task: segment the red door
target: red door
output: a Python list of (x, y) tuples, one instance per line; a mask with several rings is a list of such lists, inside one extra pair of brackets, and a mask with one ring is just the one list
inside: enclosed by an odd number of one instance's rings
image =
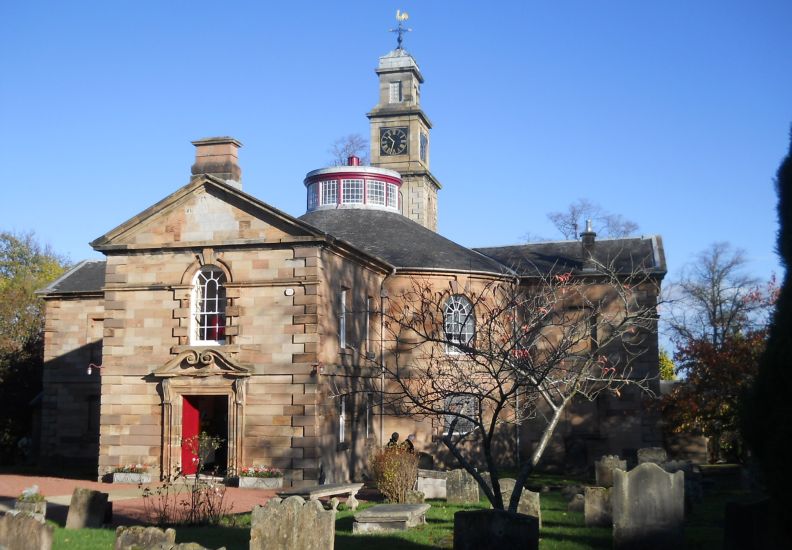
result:
[(183, 396), (182, 417), (182, 443), (181, 448), (182, 458), (181, 462), (182, 466), (182, 473), (186, 475), (191, 475), (196, 473), (198, 459), (197, 456), (199, 427), (199, 412), (196, 400), (191, 401), (191, 396)]

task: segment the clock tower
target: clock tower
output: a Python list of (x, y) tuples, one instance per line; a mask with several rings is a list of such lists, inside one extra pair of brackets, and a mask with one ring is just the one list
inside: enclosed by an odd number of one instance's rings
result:
[(376, 72), (379, 78), (379, 104), (367, 115), (370, 120), (371, 136), (371, 166), (398, 171), (402, 177), (403, 183), (401, 188), (400, 207), (403, 215), (432, 230), (437, 231), (437, 192), (442, 187), (430, 171), (430, 136), (431, 122), (420, 107), (420, 85), (425, 81), (414, 58), (401, 47), (401, 33), (398, 48), (380, 58)]

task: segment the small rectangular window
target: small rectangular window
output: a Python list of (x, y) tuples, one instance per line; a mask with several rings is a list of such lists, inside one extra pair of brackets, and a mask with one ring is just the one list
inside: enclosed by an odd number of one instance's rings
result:
[(367, 200), (368, 204), (380, 205), (385, 206), (385, 183), (381, 181), (367, 181)]
[(309, 185), (308, 189), (307, 210), (314, 210), (318, 205), (318, 183), (314, 183)]
[(401, 81), (389, 82), (389, 103), (398, 103), (402, 102), (402, 84)]
[(365, 323), (365, 337), (366, 349), (369, 353), (373, 351), (373, 344), (371, 340), (372, 337), (371, 332), (371, 326), (372, 308), (373, 300), (371, 297), (367, 297), (366, 300)]
[(347, 418), (346, 409), (346, 396), (340, 396), (339, 403), (339, 425), (338, 427), (339, 443), (346, 443), (346, 422)]
[(361, 179), (348, 179), (342, 180), (342, 203), (347, 204), (359, 204), (363, 203), (363, 195), (364, 181)]
[(337, 180), (329, 180), (321, 182), (321, 204), (324, 205), (333, 204), (337, 204), (338, 200), (337, 193)]
[(341, 290), (338, 297), (338, 304), (339, 346), (342, 351), (346, 348), (347, 343), (346, 336), (346, 325), (347, 303), (347, 290)]
[(398, 208), (398, 187), (394, 184), (387, 184), (387, 206), (393, 208)]

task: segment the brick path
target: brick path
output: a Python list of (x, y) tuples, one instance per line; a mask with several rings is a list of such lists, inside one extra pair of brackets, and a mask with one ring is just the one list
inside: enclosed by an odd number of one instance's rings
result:
[[(115, 484), (51, 477), (28, 475), (10, 475), (0, 474), (0, 511), (13, 506), (13, 502), (22, 490), (33, 485), (38, 485), (40, 493), (44, 495), (48, 502), (47, 517), (64, 525), (72, 492), (77, 487), (87, 488), (109, 493), (109, 498), (113, 505), (113, 525), (141, 524), (145, 519), (141, 490), (134, 484)], [(251, 489), (243, 489), (228, 487), (225, 500), (233, 505), (231, 513), (249, 512), (255, 505), (266, 503), (269, 498), (275, 496), (275, 490)]]

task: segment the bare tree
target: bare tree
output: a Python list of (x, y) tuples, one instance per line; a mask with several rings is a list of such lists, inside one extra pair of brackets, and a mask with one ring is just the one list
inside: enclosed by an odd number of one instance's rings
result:
[[(463, 293), (449, 287), (437, 289), (436, 280), (415, 278), (398, 296), (391, 296), (388, 311), (384, 312), (386, 336), (395, 350), (393, 358), (384, 365), (388, 381), (383, 391), (390, 406), (401, 414), (444, 420), (443, 443), (464, 469), (474, 476), (494, 508), (516, 510), (524, 483), (540, 460), (564, 412), (574, 398), (594, 399), (603, 392), (617, 394), (628, 385), (649, 392), (647, 376), (634, 376), (633, 363), (648, 348), (647, 341), (656, 337), (656, 299), (659, 283), (648, 273), (619, 274), (599, 264), (584, 276), (565, 273), (538, 275), (528, 280), (500, 280), (484, 283)], [(492, 448), (504, 427), (517, 425), (541, 412), (546, 413), (547, 422), (529, 461), (522, 463), (510, 502), (503, 503), (498, 480), (498, 464)], [(491, 477), (491, 488), (483, 479), (465, 448), (470, 442), (480, 449)]]
[(350, 135), (338, 138), (332, 145), (328, 151), (332, 156), (330, 164), (334, 166), (341, 166), (346, 165), (348, 157), (353, 156), (359, 157), (364, 165), (369, 164), (370, 160), (369, 155), (369, 143), (364, 137), (359, 134), (348, 134)]
[(767, 316), (773, 300), (761, 287), (757, 279), (745, 273), (746, 262), (744, 251), (732, 247), (729, 243), (719, 242), (712, 245), (697, 255), (694, 261), (685, 267), (679, 282), (666, 288), (670, 307), (667, 324), (673, 338), (679, 346), (695, 340), (708, 341), (717, 348), (731, 335), (763, 325), (767, 322)]
[(584, 229), (586, 220), (591, 220), (593, 229), (600, 237), (619, 238), (633, 235), (640, 229), (636, 222), (626, 219), (622, 215), (609, 213), (599, 205), (587, 199), (583, 198), (571, 203), (565, 211), (551, 212), (547, 216), (565, 239), (575, 240)]

